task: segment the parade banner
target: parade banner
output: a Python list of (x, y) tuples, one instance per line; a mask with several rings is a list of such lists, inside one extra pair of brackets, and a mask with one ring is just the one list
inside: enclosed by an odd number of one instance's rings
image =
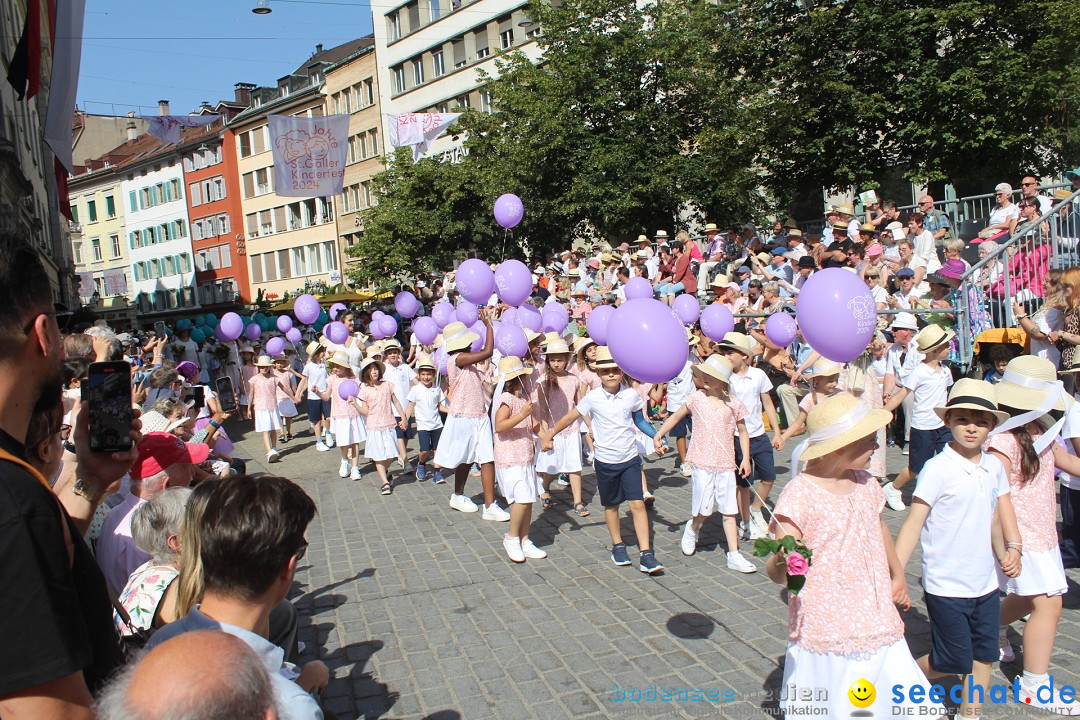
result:
[(93, 272), (81, 272), (77, 274), (79, 281), (79, 294), (80, 298), (88, 298), (93, 295), (96, 289)]
[(394, 147), (412, 146), (414, 163), (426, 154), (428, 148), (428, 144), (444, 134), (448, 126), (459, 117), (461, 113), (405, 113), (401, 114), (387, 114), (390, 144)]
[(126, 278), (126, 271), (122, 268), (115, 268), (104, 271), (103, 278), (104, 294), (108, 296), (126, 295), (128, 289)]
[[(43, 137), (52, 150), (57, 159), (69, 172), (73, 170), (72, 120), (75, 109), (82, 45), (85, 0), (56, 0), (56, 27), (46, 121)], [(68, 204), (66, 196), (60, 198), (60, 206), (66, 208)]]
[(202, 127), (210, 124), (220, 119), (222, 115), (216, 114), (179, 116), (171, 115), (144, 115), (140, 118), (148, 123), (148, 133), (168, 144), (178, 144), (181, 140), (181, 132), (184, 127)]
[(275, 195), (291, 197), (316, 197), (342, 194), (344, 171), (347, 158), (349, 115), (336, 115), (314, 118), (302, 118), (272, 114), (269, 118), (269, 130), (274, 159)]

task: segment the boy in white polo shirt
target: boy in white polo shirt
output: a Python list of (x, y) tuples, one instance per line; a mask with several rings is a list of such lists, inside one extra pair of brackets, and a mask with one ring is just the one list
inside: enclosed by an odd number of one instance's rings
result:
[(623, 373), (612, 358), (608, 347), (600, 346), (596, 351), (594, 366), (602, 384), (584, 395), (578, 404), (546, 431), (541, 430), (542, 451), (552, 450), (554, 436), (584, 416), (590, 419), (594, 443), (594, 466), (599, 497), (605, 510), (605, 519), (613, 544), (611, 555), (614, 565), (623, 566), (632, 564), (621, 536), (620, 506), (625, 500), (629, 505), (639, 546), (641, 572), (653, 574), (664, 570), (651, 548), (651, 523), (644, 503), (641, 476), (641, 458), (638, 452), (636, 431), (639, 430), (651, 438), (657, 431), (644, 417), (644, 402), (636, 390), (623, 385)]
[[(408, 421), (415, 415), (419, 442), (419, 453), (416, 474), (417, 479), (422, 481), (426, 478), (427, 461), (439, 443), (443, 423), (440, 412), (448, 413), (449, 409), (446, 405), (446, 395), (442, 388), (435, 385), (436, 367), (430, 360), (423, 360), (417, 367), (419, 382), (408, 391), (405, 416)], [(441, 484), (445, 482), (439, 467), (435, 465), (433, 477), (434, 484)]]

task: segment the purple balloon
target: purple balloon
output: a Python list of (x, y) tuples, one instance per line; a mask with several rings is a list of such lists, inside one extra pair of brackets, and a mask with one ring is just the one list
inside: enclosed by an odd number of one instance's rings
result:
[(227, 312), (222, 317), (218, 325), (218, 329), (220, 333), (219, 337), (223, 337), (228, 341), (235, 340), (243, 333), (244, 329), (243, 321), (237, 313), (233, 312)]
[(625, 285), (624, 293), (627, 300), (636, 299), (649, 298), (653, 298), (653, 288), (649, 281), (643, 277), (632, 277)]
[(385, 313), (379, 310), (375, 310), (371, 315), (371, 319), (374, 323), (378, 321), (385, 317)]
[(494, 290), (495, 284), (494, 272), (484, 261), (477, 258), (470, 258), (461, 263), (457, 269), (455, 277), (455, 287), (464, 299), (478, 305), (486, 303)]
[(253, 323), (248, 325), (244, 332), (245, 337), (251, 341), (255, 341), (259, 339), (262, 333), (261, 327), (257, 323)]
[(398, 327), (397, 321), (392, 317), (384, 314), (384, 317), (379, 320), (379, 328), (384, 338), (394, 337), (397, 333)]
[(470, 348), (470, 352), (478, 352), (482, 350), (486, 342), (487, 330), (486, 326), (482, 321), (478, 320), (468, 328), (474, 333), (478, 335), (478, 339), (473, 341)]
[(517, 325), (516, 319), (518, 314), (518, 308), (509, 308), (501, 314), (500, 321), (505, 324)]
[(219, 341), (225, 342), (229, 342), (237, 338), (231, 338), (227, 336), (222, 328), (220, 322), (214, 329), (215, 335)]
[(505, 356), (525, 357), (528, 350), (528, 342), (522, 329), (515, 325), (504, 323), (495, 336), (495, 347)]
[(380, 340), (384, 339), (384, 335), (379, 327), (378, 323), (373, 322), (369, 327), (369, 333), (372, 339), (376, 340)]
[(404, 318), (411, 318), (415, 316), (420, 308), (420, 302), (411, 292), (405, 291), (401, 291), (395, 297), (394, 302), (395, 308), (400, 315)]
[(836, 362), (850, 362), (860, 355), (870, 343), (876, 330), (876, 305), (868, 288), (858, 275), (839, 268), (829, 268), (813, 273), (801, 288), (796, 307), (797, 322), (807, 343), (823, 356)]
[(541, 312), (531, 305), (522, 305), (518, 310), (515, 320), (517, 325), (523, 329), (527, 329), (540, 333), (543, 323)]
[(297, 328), (294, 327), (289, 329), (286, 333), (286, 338), (289, 342), (294, 344), (299, 343), (302, 339), (302, 335), (301, 331)]
[(499, 298), (505, 303), (512, 306), (520, 306), (527, 300), (532, 293), (533, 287), (532, 273), (525, 264), (518, 260), (510, 259), (498, 265), (494, 273), (495, 284)]
[(454, 307), (449, 303), (444, 301), (437, 304), (432, 308), (431, 317), (440, 330), (453, 321), (450, 319), (454, 312)]
[(293, 328), (293, 321), (291, 317), (287, 315), (281, 315), (276, 320), (276, 326), (279, 331), (283, 333), (286, 333)]
[(416, 318), (412, 325), (413, 331), (420, 343), (425, 345), (429, 345), (434, 342), (439, 332), (439, 327), (435, 320), (430, 317), (425, 317)]
[(343, 322), (335, 321), (328, 324), (324, 327), (324, 334), (330, 342), (338, 345), (342, 345), (348, 340), (349, 334), (349, 330)]
[(440, 374), (446, 375), (448, 356), (445, 346), (436, 349), (432, 358)]
[(722, 341), (725, 335), (734, 330), (734, 318), (729, 308), (720, 304), (713, 303), (706, 306), (700, 313), (700, 326), (706, 337), (715, 342)]
[(618, 308), (608, 324), (608, 346), (615, 361), (624, 371), (640, 381), (655, 383), (667, 382), (678, 375), (684, 368), (689, 354), (688, 340), (684, 327), (668, 306), (652, 298), (638, 298), (625, 302)]
[(280, 337), (273, 337), (268, 340), (265, 346), (265, 350), (267, 354), (273, 357), (281, 356), (283, 354), (285, 346), (285, 340)]
[(788, 314), (784, 312), (778, 312), (771, 315), (765, 322), (765, 333), (768, 340), (779, 347), (784, 348), (788, 347), (796, 338), (797, 326), (796, 320)]
[(476, 305), (467, 301), (463, 301), (457, 305), (454, 313), (458, 321), (462, 322), (470, 327), (478, 321), (478, 309)]
[(542, 325), (543, 332), (553, 332), (561, 334), (568, 323), (568, 315), (555, 310), (555, 306), (562, 307), (554, 303), (548, 305), (541, 311)]
[(608, 331), (609, 324), (617, 309), (608, 305), (602, 305), (593, 309), (586, 322), (586, 326), (589, 337), (597, 343), (601, 345), (608, 345), (609, 338)]
[(347, 310), (347, 306), (345, 304), (338, 302), (340, 303), (335, 303), (329, 308), (328, 315), (331, 320), (336, 320), (337, 315), (342, 311)]
[(345, 379), (339, 386), (338, 393), (340, 398), (347, 401), (349, 398), (356, 397), (359, 392), (359, 387), (356, 381), (352, 379)]
[(297, 320), (304, 324), (312, 324), (318, 319), (321, 309), (318, 300), (313, 296), (309, 294), (301, 294), (294, 302), (294, 314)]
[(509, 229), (517, 226), (523, 218), (524, 214), (524, 209), (523, 204), (519, 197), (511, 193), (507, 193), (500, 196), (496, 201), (494, 205), (493, 213), (496, 220), (503, 228)]
[(700, 315), (701, 307), (697, 298), (693, 295), (684, 293), (676, 297), (672, 306), (675, 313), (685, 325), (691, 325), (697, 321)]

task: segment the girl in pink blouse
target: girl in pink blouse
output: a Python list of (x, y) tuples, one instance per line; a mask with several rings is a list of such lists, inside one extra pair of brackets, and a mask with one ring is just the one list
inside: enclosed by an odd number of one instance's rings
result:
[(276, 462), (281, 458), (276, 448), (277, 434), (281, 427), (278, 411), (278, 392), (289, 393), (290, 389), (285, 387), (273, 373), (273, 362), (269, 356), (260, 356), (255, 365), (259, 372), (249, 382), (249, 396), (251, 400), (249, 415), (253, 410), (255, 421), (255, 432), (262, 433), (268, 462)]
[(812, 409), (825, 398), (830, 397), (840, 392), (839, 378), (843, 367), (833, 361), (822, 358), (814, 363), (809, 381), (811, 391), (799, 401), (800, 412), (797, 417), (773, 444), (776, 450), (781, 450), (790, 437), (803, 430), (809, 414)]
[(868, 716), (881, 717), (894, 713), (896, 705), (915, 707), (912, 702), (892, 704), (890, 693), (880, 690), (896, 685), (930, 687), (904, 641), (904, 625), (894, 604), (910, 607), (905, 578), (889, 532), (880, 516), (886, 498), (879, 484), (864, 469), (876, 446), (877, 431), (891, 421), (891, 412), (870, 409), (850, 394), (842, 393), (824, 399), (808, 413), (808, 437), (800, 460), (809, 463), (784, 488), (776, 504), (771, 529), (778, 541), (789, 535), (803, 542), (813, 553), (808, 571), (798, 557), (772, 554), (766, 565), (769, 578), (786, 586), (788, 571), (804, 572), (805, 584), (797, 595), (789, 595), (788, 647), (784, 667), (783, 687), (822, 688), (826, 693), (793, 694), (780, 704), (789, 716), (817, 714), (826, 717), (848, 717), (853, 709), (847, 693), (854, 679), (865, 679), (880, 689), (866, 710)]
[(359, 445), (368, 439), (363, 415), (368, 412), (356, 396), (342, 397), (341, 388), (345, 382), (356, 383), (351, 367), (348, 351), (338, 349), (327, 361), (331, 370), (325, 391), (314, 389), (323, 401), (331, 401), (331, 429), (342, 458), (338, 475), (343, 478), (361, 479), (362, 474), (359, 468)]
[(240, 373), (242, 381), (240, 391), (239, 400), (241, 416), (247, 419), (251, 420), (250, 405), (250, 400), (248, 391), (251, 378), (258, 374), (258, 368), (254, 366), (255, 354), (250, 345), (243, 345), (239, 353), (241, 358)]
[[(580, 384), (580, 379), (567, 371), (571, 352), (565, 341), (559, 339), (548, 342), (543, 369), (543, 377), (532, 383), (531, 402), (537, 407), (540, 423), (543, 428), (549, 428), (576, 405)], [(536, 470), (543, 475), (543, 492), (541, 499), (545, 508), (554, 504), (549, 493), (551, 484), (558, 474), (564, 473), (568, 475), (573, 498), (575, 513), (580, 517), (588, 516), (590, 512), (582, 499), (582, 478), (581, 445), (579, 424), (575, 422), (554, 437), (552, 450), (539, 452), (536, 462)]]
[(385, 368), (382, 362), (368, 357), (360, 366), (361, 382), (359, 396), (366, 409), (366, 421), (367, 437), (364, 456), (373, 461), (379, 478), (382, 482), (380, 490), (383, 495), (392, 494), (392, 487), (387, 473), (390, 465), (398, 456), (396, 426), (400, 424), (404, 427), (404, 423), (395, 421), (394, 408), (398, 411), (398, 416), (403, 418), (405, 414), (396, 395), (392, 384), (383, 380)]
[(540, 484), (534, 467), (536, 445), (534, 436), (533, 405), (524, 389), (523, 379), (531, 375), (533, 370), (524, 366), (520, 358), (508, 355), (500, 360), (497, 377), (504, 385), (503, 390), (495, 402), (495, 433), (494, 442), (495, 474), (502, 495), (511, 503), (509, 527), (503, 539), (504, 549), (511, 560), (520, 564), (527, 558), (538, 559), (546, 557), (547, 553), (536, 546), (528, 537), (532, 505), (540, 495)]

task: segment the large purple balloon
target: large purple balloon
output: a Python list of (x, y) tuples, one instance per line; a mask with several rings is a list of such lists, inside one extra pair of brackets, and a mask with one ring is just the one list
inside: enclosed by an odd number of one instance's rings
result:
[(478, 318), (478, 309), (476, 305), (468, 301), (463, 301), (459, 303), (454, 311), (457, 320), (469, 326), (471, 326), (477, 322)]
[(700, 326), (706, 337), (715, 342), (722, 341), (725, 335), (734, 330), (734, 318), (729, 308), (720, 304), (713, 303), (706, 306), (700, 313)]
[(225, 340), (235, 340), (243, 333), (244, 327), (242, 318), (236, 312), (227, 312), (222, 317), (218, 324), (219, 336), (227, 339)]
[(524, 263), (515, 259), (509, 259), (498, 265), (494, 273), (496, 289), (500, 300), (511, 306), (520, 306), (527, 300), (532, 293), (533, 287), (532, 273)]
[(515, 325), (517, 324), (516, 320), (518, 312), (518, 308), (507, 308), (501, 315), (500, 321), (504, 323)]
[(343, 345), (348, 339), (349, 335), (349, 331), (346, 325), (342, 322), (338, 321), (334, 321), (326, 325), (324, 329), (324, 334), (330, 342), (339, 345)]
[(394, 337), (397, 333), (398, 325), (395, 319), (391, 316), (386, 315), (379, 320), (379, 328), (384, 338)]
[(468, 328), (474, 333), (478, 335), (477, 339), (473, 341), (470, 348), (470, 352), (480, 352), (486, 343), (487, 331), (486, 325), (482, 321), (478, 320)]
[(336, 320), (337, 315), (342, 311), (348, 310), (346, 304), (340, 303), (334, 303), (329, 309), (328, 315), (331, 320)]
[(420, 306), (419, 300), (411, 292), (403, 291), (395, 295), (394, 304), (397, 311), (403, 318), (413, 318), (419, 310)]
[(653, 298), (653, 288), (647, 279), (640, 277), (634, 277), (627, 281), (624, 292), (626, 300), (648, 298)]
[(345, 379), (339, 386), (338, 393), (340, 398), (347, 401), (349, 398), (356, 397), (359, 392), (359, 387), (356, 381), (352, 379)]
[(262, 333), (262, 329), (258, 324), (253, 322), (252, 324), (248, 325), (244, 332), (245, 337), (250, 341), (254, 341), (258, 340)]
[(586, 327), (590, 338), (600, 345), (608, 345), (608, 331), (609, 323), (617, 310), (612, 306), (606, 305), (602, 305), (593, 309), (586, 322)]
[(224, 332), (220, 323), (214, 328), (215, 335), (219, 341), (225, 342), (229, 342), (236, 339), (228, 337)]
[(313, 296), (309, 294), (302, 294), (294, 300), (294, 314), (297, 320), (305, 324), (312, 324), (318, 319), (321, 309), (318, 300)]
[(779, 347), (784, 348), (788, 347), (796, 338), (797, 326), (796, 320), (788, 314), (784, 312), (778, 312), (771, 315), (765, 322), (765, 333), (768, 340)]
[(535, 332), (540, 332), (543, 325), (541, 313), (533, 305), (522, 305), (518, 310), (515, 321), (521, 328), (531, 330)]
[(279, 331), (283, 333), (286, 333), (293, 328), (293, 321), (291, 317), (287, 315), (281, 315), (276, 320), (276, 326)]
[(697, 298), (693, 295), (684, 293), (676, 297), (672, 306), (675, 313), (685, 325), (691, 325), (697, 321), (700, 315), (701, 307)]
[(275, 357), (280, 356), (283, 354), (285, 346), (285, 340), (280, 337), (273, 337), (268, 340), (265, 346), (265, 350), (268, 355)]
[(495, 347), (505, 356), (509, 356), (524, 357), (528, 350), (528, 342), (522, 329), (518, 326), (504, 323), (495, 335)]
[(541, 316), (543, 324), (541, 329), (545, 332), (553, 332), (561, 334), (568, 323), (569, 318), (568, 314), (560, 304), (556, 303), (548, 303), (541, 312)]
[(500, 196), (495, 202), (493, 211), (495, 219), (502, 227), (507, 229), (515, 227), (520, 223), (524, 215), (524, 209), (523, 204), (520, 198), (514, 194), (507, 193)]
[(435, 350), (432, 358), (440, 374), (446, 375), (447, 369), (448, 354), (444, 345)]
[(494, 273), (484, 261), (477, 258), (470, 258), (461, 263), (457, 269), (455, 277), (455, 287), (464, 299), (479, 305), (487, 302), (493, 292), (495, 285)]
[(286, 333), (286, 338), (289, 342), (294, 344), (299, 343), (302, 339), (302, 333), (298, 328), (294, 327), (289, 329)]
[(433, 318), (424, 316), (416, 319), (412, 324), (413, 331), (420, 343), (425, 345), (429, 345), (434, 342), (439, 332), (439, 327)]
[(432, 308), (431, 317), (440, 330), (451, 322), (451, 317), (454, 312), (454, 307), (449, 303), (444, 301), (437, 304)]
[(385, 317), (385, 313), (380, 310), (375, 310), (371, 315), (371, 319), (374, 323), (378, 321)]
[(867, 286), (857, 275), (837, 267), (814, 272), (801, 288), (796, 307), (797, 322), (807, 343), (823, 356), (836, 362), (849, 362), (859, 356), (869, 344), (876, 330), (876, 305)]
[(608, 346), (615, 361), (624, 371), (640, 381), (654, 383), (668, 382), (682, 371), (687, 361), (689, 350), (687, 335), (683, 326), (667, 305), (651, 298), (640, 298), (626, 301), (618, 308), (608, 324)]

